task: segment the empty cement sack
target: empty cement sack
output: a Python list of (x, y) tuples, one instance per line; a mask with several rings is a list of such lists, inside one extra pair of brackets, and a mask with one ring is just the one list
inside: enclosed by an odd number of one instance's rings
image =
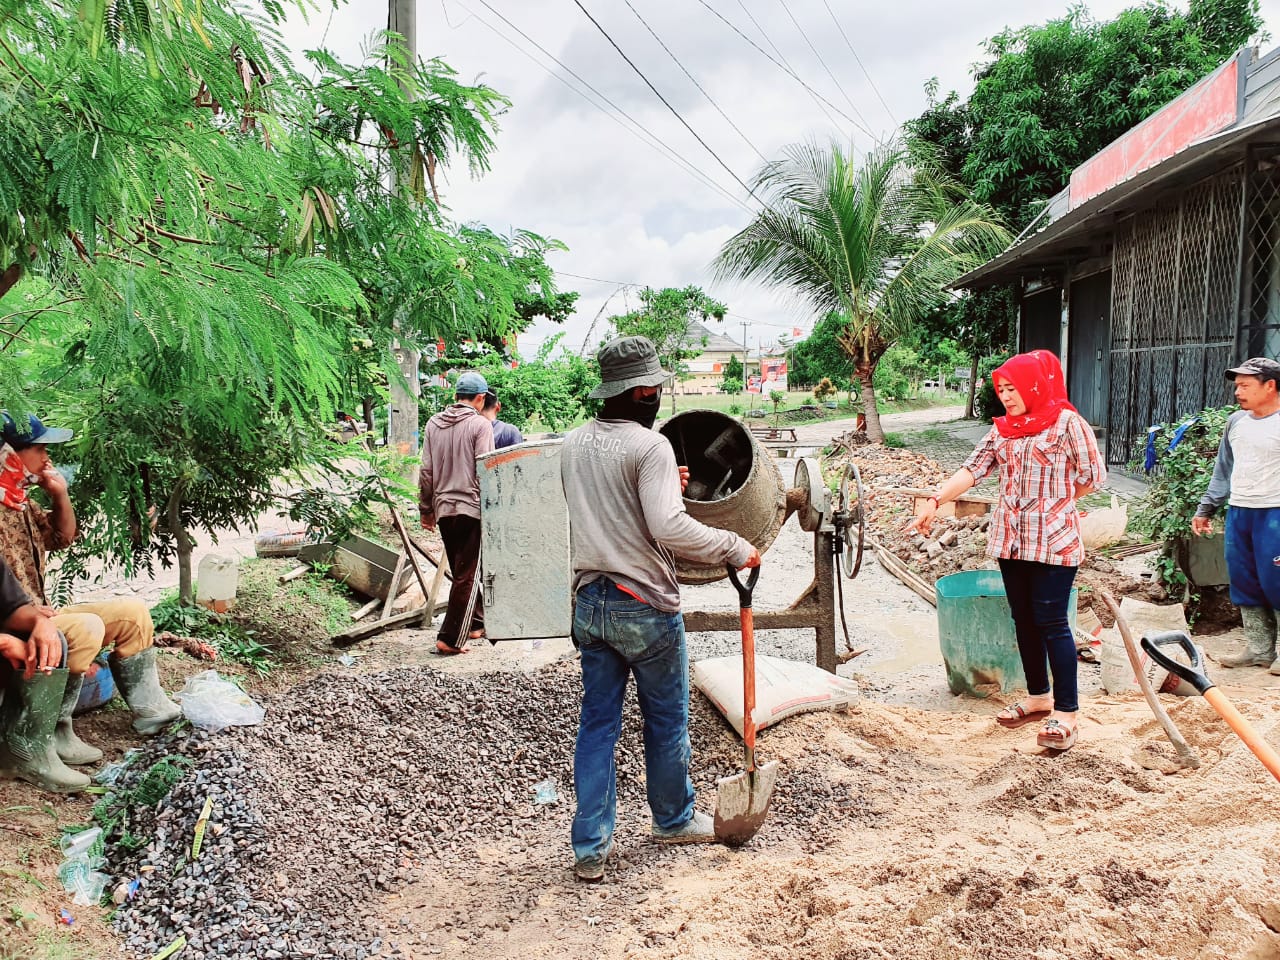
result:
[[(756, 703), (754, 718), (757, 729), (763, 729), (787, 717), (804, 712), (847, 709), (858, 701), (859, 689), (855, 682), (824, 671), (810, 664), (766, 656), (756, 656)], [(727, 719), (741, 737), (743, 733), (743, 666), (741, 657), (733, 656), (696, 661), (692, 667), (693, 683)]]

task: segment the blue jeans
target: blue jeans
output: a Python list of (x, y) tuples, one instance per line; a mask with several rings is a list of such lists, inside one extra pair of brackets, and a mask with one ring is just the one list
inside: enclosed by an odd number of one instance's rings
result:
[(643, 723), (647, 795), (654, 825), (670, 830), (686, 824), (694, 813), (694, 789), (689, 777), (690, 745), (688, 729), (688, 660), (682, 614), (662, 612), (621, 592), (613, 582), (603, 576), (577, 590), (572, 637), (580, 649), (583, 685), (582, 704), (574, 763), (574, 781), (577, 803), (570, 836), (577, 861), (603, 859), (610, 847), (616, 819), (616, 746), (621, 726), (624, 693), (629, 675), (634, 675)]
[(1280, 508), (1247, 508), (1229, 507), (1225, 527), (1225, 549), (1229, 575), (1231, 601), (1238, 606), (1253, 606), (1280, 609)]
[(1069, 599), (1077, 568), (1015, 559), (1000, 559), (999, 563), (1016, 632), (1017, 642), (1029, 693), (1033, 695), (1049, 694), (1051, 672), (1054, 709), (1063, 712), (1078, 711), (1077, 670), (1077, 654), (1069, 619)]

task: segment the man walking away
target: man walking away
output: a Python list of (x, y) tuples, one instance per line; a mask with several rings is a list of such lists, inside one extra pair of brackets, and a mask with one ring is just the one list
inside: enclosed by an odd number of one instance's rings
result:
[[(468, 640), (483, 636), (483, 601), (476, 588), (481, 539), (479, 483), (476, 471), (476, 458), (495, 449), (492, 425), (481, 414), (488, 385), (482, 375), (471, 370), (460, 375), (455, 385), (455, 402), (429, 419), (424, 435), (419, 480), (421, 525), (428, 530), (439, 529), (453, 577), (446, 614), (437, 636), (437, 651), (447, 656), (464, 652)], [(468, 607), (474, 607), (470, 621), (463, 623)]]
[(1199, 535), (1212, 535), (1212, 516), (1224, 502), (1229, 506), (1225, 528), (1225, 547), (1232, 602), (1241, 608), (1247, 647), (1245, 654), (1218, 659), (1223, 667), (1261, 666), (1280, 676), (1280, 662), (1276, 658), (1277, 612), (1280, 608), (1280, 392), (1280, 362), (1259, 356), (1225, 372), (1234, 382), (1236, 399), (1242, 409), (1229, 417), (1219, 449), (1213, 477), (1192, 521), (1192, 531)]
[(495, 449), (501, 449), (524, 442), (524, 438), (518, 428), (497, 418), (501, 410), (501, 404), (494, 390), (490, 388), (485, 394), (485, 401), (481, 414), (492, 423), (494, 435)]
[(668, 439), (651, 429), (660, 406), (661, 384), (671, 375), (662, 369), (652, 343), (643, 337), (622, 337), (606, 343), (598, 354), (603, 382), (589, 396), (605, 401), (599, 417), (569, 433), (563, 443), (561, 467), (570, 520), (570, 548), (575, 600), (572, 636), (581, 653), (583, 692), (573, 771), (577, 803), (571, 837), (577, 878), (588, 882), (602, 880), (617, 817), (615, 755), (628, 676), (634, 676), (642, 718), (647, 792), (654, 839), (671, 843), (714, 841), (713, 821), (694, 809), (694, 790), (689, 776), (688, 659), (674, 557), (739, 567), (760, 565), (759, 551), (739, 535), (705, 526), (686, 514), (681, 494), (685, 482)]

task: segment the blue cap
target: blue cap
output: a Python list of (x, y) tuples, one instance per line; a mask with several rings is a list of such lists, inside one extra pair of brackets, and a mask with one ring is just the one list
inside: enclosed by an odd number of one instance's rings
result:
[(487, 393), (489, 388), (486, 380), (479, 372), (469, 371), (459, 375), (455, 385), (455, 394), (473, 396)]
[(35, 414), (30, 414), (23, 428), (20, 428), (6, 410), (3, 414), (3, 427), (0, 435), (5, 443), (16, 449), (21, 449), (38, 444), (53, 444), (67, 442), (73, 438), (73, 431), (66, 428), (48, 428)]

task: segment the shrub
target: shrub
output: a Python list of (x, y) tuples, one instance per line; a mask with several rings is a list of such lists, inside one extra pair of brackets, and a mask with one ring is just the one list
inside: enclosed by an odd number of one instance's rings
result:
[(820, 403), (837, 392), (837, 388), (828, 377), (823, 377), (815, 387), (813, 393), (815, 400)]
[[(1238, 408), (1230, 406), (1204, 409), (1197, 416), (1197, 422), (1187, 429), (1174, 449), (1169, 449), (1177, 429), (1184, 421), (1159, 425), (1155, 436), (1156, 470), (1152, 473), (1149, 488), (1133, 521), (1133, 527), (1155, 541), (1170, 543), (1191, 536), (1190, 525), (1198, 504), (1211, 480), (1215, 461), (1227, 419)], [(1168, 590), (1185, 588), (1188, 582), (1177, 560), (1177, 551), (1168, 549), (1155, 561), (1156, 572)], [(1146, 442), (1145, 437), (1138, 445), (1131, 468), (1141, 470), (1145, 468)]]
[(983, 420), (989, 422), (996, 416), (1004, 415), (1004, 408), (996, 395), (992, 379), (992, 372), (1010, 358), (1012, 354), (1004, 353), (982, 358), (978, 367), (978, 385), (975, 397), (975, 413)]

